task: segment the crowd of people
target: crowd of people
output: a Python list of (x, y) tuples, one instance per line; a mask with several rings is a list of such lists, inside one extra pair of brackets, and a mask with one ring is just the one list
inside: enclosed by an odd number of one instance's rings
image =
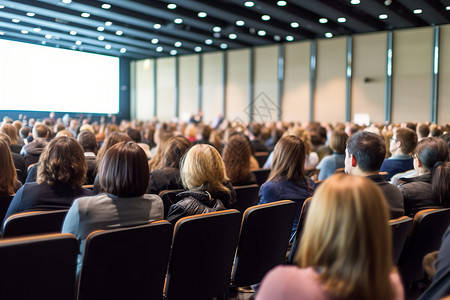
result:
[[(391, 260), (391, 239), (387, 221), (404, 215), (412, 216), (421, 209), (450, 207), (450, 123), (445, 126), (423, 123), (359, 126), (355, 124), (301, 123), (233, 123), (223, 119), (212, 126), (195, 119), (188, 123), (142, 122), (121, 121), (120, 125), (84, 120), (60, 120), (48, 119), (30, 124), (4, 117), (0, 130), (0, 160), (3, 171), (0, 175), (0, 199), (10, 199), (11, 203), (2, 222), (12, 215), (23, 211), (69, 209), (61, 232), (74, 234), (80, 242), (79, 271), (81, 264), (85, 238), (93, 231), (141, 224), (165, 218), (174, 224), (182, 217), (233, 208), (237, 200), (234, 187), (257, 183), (253, 170), (264, 168), (271, 169), (268, 178), (259, 190), (260, 204), (289, 199), (298, 203), (291, 234), (296, 231), (303, 202), (313, 196), (294, 266), (278, 267), (268, 273), (256, 295), (256, 299), (295, 299), (299, 293), (307, 295), (304, 299), (403, 299), (404, 293), (400, 278)], [(158, 194), (162, 191), (179, 189), (178, 201), (166, 210)], [(260, 164), (256, 158), (262, 154), (266, 161)]]

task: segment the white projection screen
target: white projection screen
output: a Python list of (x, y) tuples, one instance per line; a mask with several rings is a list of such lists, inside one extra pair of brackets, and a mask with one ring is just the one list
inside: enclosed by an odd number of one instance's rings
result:
[(115, 114), (119, 113), (119, 96), (120, 92), (119, 75), (119, 58), (56, 48), (4, 40), (0, 40), (0, 110), (23, 111), (41, 111)]

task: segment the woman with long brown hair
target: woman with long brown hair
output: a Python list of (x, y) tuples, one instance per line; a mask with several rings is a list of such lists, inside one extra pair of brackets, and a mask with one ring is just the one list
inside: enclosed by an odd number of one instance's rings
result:
[(381, 190), (370, 180), (362, 176), (355, 176), (344, 174), (336, 174), (325, 181), (318, 189), (311, 202), (299, 248), (295, 258), (295, 266), (283, 266), (277, 267), (268, 273), (263, 280), (257, 295), (256, 300), (283, 300), (308, 299), (329, 300), (333, 299), (348, 300), (362, 299), (367, 300), (399, 300), (404, 298), (401, 280), (392, 263), (391, 233), (388, 225), (389, 215), (387, 203)]
[(0, 173), (0, 198), (14, 195), (19, 188), (21, 187), (21, 183), (17, 179), (17, 175), (15, 166), (12, 158), (10, 149), (8, 144), (2, 139), (0, 139), (0, 165), (2, 169)]
[(228, 141), (225, 145), (222, 155), (224, 163), (225, 163), (226, 173), (230, 180), (233, 186), (239, 186), (252, 184), (256, 184), (256, 179), (254, 174), (250, 170), (250, 161), (252, 154), (251, 144), (248, 139), (242, 134), (234, 134)]

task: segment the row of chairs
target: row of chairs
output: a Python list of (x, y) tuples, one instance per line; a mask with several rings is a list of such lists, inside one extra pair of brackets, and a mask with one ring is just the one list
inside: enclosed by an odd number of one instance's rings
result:
[(60, 234), (4, 239), (0, 241), (0, 265), (3, 271), (0, 275), (0, 299), (23, 299), (34, 298), (57, 299), (74, 299), (74, 290), (78, 299), (162, 299), (164, 294), (167, 299), (228, 299), (230, 286), (240, 287), (259, 283), (266, 272), (275, 266), (284, 263), (292, 224), (296, 208), (295, 202), (288, 200), (255, 206), (247, 209), (243, 215), (236, 209), (186, 217), (177, 222), (174, 228), (167, 220), (139, 226), (93, 232), (86, 241), (82, 267), (77, 285), (74, 278), (78, 243), (74, 236), (66, 234)]

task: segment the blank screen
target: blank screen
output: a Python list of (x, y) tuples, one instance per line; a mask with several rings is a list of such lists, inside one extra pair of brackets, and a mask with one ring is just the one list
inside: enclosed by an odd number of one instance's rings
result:
[(0, 40), (0, 110), (31, 111), (75, 112), (88, 113), (117, 114), (119, 111), (119, 58), (101, 55), (43, 46), (10, 41), (6, 40)]

